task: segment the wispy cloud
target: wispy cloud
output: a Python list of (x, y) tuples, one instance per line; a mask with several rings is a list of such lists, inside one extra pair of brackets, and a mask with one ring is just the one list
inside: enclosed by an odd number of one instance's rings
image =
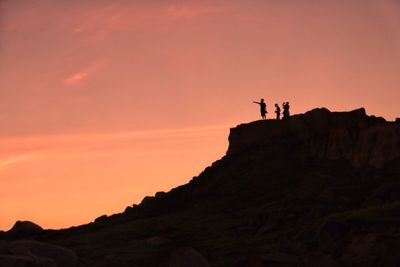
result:
[(90, 75), (91, 75), (100, 67), (101, 63), (97, 62), (98, 63), (93, 63), (93, 64), (87, 67), (81, 69), (71, 74), (64, 79), (64, 83), (67, 85), (72, 85), (80, 83), (81, 81), (85, 79)]
[(202, 16), (215, 14), (220, 13), (225, 10), (222, 7), (211, 5), (185, 4), (175, 4), (167, 6), (162, 13), (162, 18), (172, 20), (184, 20), (191, 19)]
[(80, 71), (76, 73), (75, 73), (70, 76), (65, 80), (66, 84), (74, 84), (84, 79), (89, 73), (86, 71)]
[(22, 161), (29, 160), (27, 159), (32, 158), (32, 154), (23, 154), (21, 155), (15, 156), (10, 158), (2, 159), (0, 159), (0, 169), (4, 168), (10, 165), (12, 165), (18, 163)]
[[(114, 140), (135, 139), (161, 139), (180, 138), (190, 136), (199, 136), (212, 135), (216, 133), (226, 131), (229, 129), (229, 125), (210, 125), (210, 126), (179, 128), (160, 129), (117, 132), (99, 132), (77, 133), (66, 134), (44, 135), (27, 136), (3, 138), (0, 139), (0, 146), (15, 145), (19, 145), (21, 148), (24, 143), (32, 145), (33, 144), (52, 144), (63, 143), (61, 144), (80, 142), (101, 142)], [(39, 145), (34, 147), (40, 147)]]
[(4, 147), (8, 151), (19, 154), (19, 156), (11, 156), (3, 153), (3, 161), (0, 156), (0, 167), (15, 163), (19, 161), (26, 160), (34, 154), (41, 153), (47, 150), (68, 149), (84, 149), (88, 147), (94, 147), (103, 146), (108, 144), (131, 143), (144, 145), (145, 144), (156, 142), (187, 140), (193, 138), (218, 136), (225, 133), (230, 127), (226, 125), (219, 125), (215, 126), (209, 126), (189, 128), (164, 129), (120, 132), (101, 133), (97, 132), (87, 133), (65, 134), (30, 136), (20, 137), (0, 138), (0, 147)]
[(138, 4), (126, 4), (116, 3), (96, 6), (84, 11), (77, 21), (80, 21), (71, 28), (71, 36), (79, 36), (84, 45), (94, 46), (100, 43), (109, 37), (112, 33), (119, 32), (130, 32), (151, 27), (154, 29), (158, 25), (165, 25), (165, 23), (174, 23), (178, 21), (186, 21), (210, 15), (216, 15), (226, 10), (222, 6), (208, 3), (199, 3), (189, 2), (166, 4), (150, 5), (150, 6)]
[(215, 126), (210, 126), (187, 128), (178, 128), (135, 131), (113, 132), (106, 133), (102, 132), (61, 134), (13, 137), (5, 138), (0, 138), (0, 147), (5, 148), (0, 155), (0, 170), (8, 166), (29, 160), (42, 160), (46, 158), (54, 159), (65, 156), (79, 157), (83, 152), (87, 155), (91, 152), (95, 151), (94, 158), (104, 155), (111, 156), (116, 155), (120, 156), (127, 153), (131, 155), (139, 154), (165, 154), (177, 152), (187, 151), (194, 148), (181, 147), (181, 144), (193, 140), (204, 140), (208, 139), (217, 140), (216, 138), (226, 134), (229, 128), (227, 125), (217, 125)]

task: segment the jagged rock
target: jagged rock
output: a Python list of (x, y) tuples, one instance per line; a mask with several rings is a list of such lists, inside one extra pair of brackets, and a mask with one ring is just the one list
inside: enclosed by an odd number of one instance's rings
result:
[(32, 222), (28, 221), (17, 221), (11, 229), (6, 233), (9, 235), (20, 238), (40, 233), (43, 231), (42, 227)]
[(160, 264), (160, 267), (208, 267), (210, 266), (207, 260), (197, 251), (191, 248), (181, 248), (174, 250), (165, 261)]
[(127, 206), (124, 211), (124, 213), (128, 213), (132, 211), (133, 210), (132, 206)]
[(95, 223), (105, 222), (104, 221), (109, 217), (107, 215), (103, 215), (95, 219)]
[(160, 191), (155, 194), (155, 198), (160, 198), (164, 196), (165, 196), (166, 193), (162, 191)]
[[(20, 266), (17, 264), (29, 264), (27, 265), (19, 265), (22, 266), (38, 266), (42, 267), (46, 266), (67, 267), (72, 267), (77, 266), (78, 259), (75, 253), (71, 250), (58, 246), (30, 240), (19, 240), (17, 241), (9, 242), (3, 247), (2, 258), (3, 261), (8, 262), (15, 264), (15, 266)], [(3, 257), (6, 251), (8, 257)]]
[(166, 193), (161, 191), (155, 194), (155, 196), (148, 196), (144, 197), (140, 204), (140, 206), (144, 206), (148, 205), (155, 202), (154, 201), (154, 200), (162, 198)]
[(137, 204), (134, 204), (131, 206), (126, 207), (126, 208), (124, 212), (126, 213), (130, 213), (134, 211), (135, 211), (138, 206)]
[(148, 205), (154, 201), (155, 197), (151, 196), (147, 196), (145, 197), (144, 197), (140, 204), (140, 206), (144, 206)]

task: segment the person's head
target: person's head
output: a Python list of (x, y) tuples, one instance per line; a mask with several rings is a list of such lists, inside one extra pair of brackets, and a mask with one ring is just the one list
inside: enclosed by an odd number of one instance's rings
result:
[(278, 104), (275, 104), (275, 107), (278, 107)]
[(264, 101), (263, 97), (261, 100), (262, 104)]

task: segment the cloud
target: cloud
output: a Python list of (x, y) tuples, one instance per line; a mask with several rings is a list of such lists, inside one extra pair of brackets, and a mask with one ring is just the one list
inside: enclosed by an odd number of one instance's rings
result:
[(93, 159), (102, 156), (120, 156), (127, 153), (131, 155), (179, 153), (189, 150), (186, 146), (182, 146), (183, 143), (191, 142), (191, 140), (202, 140), (207, 139), (216, 140), (215, 136), (225, 135), (230, 126), (225, 125), (210, 126), (187, 128), (179, 128), (148, 130), (115, 132), (96, 132), (61, 134), (39, 135), (0, 138), (0, 145), (3, 151), (0, 151), (0, 171), (8, 166), (20, 163), (29, 160), (40, 160), (49, 159), (56, 160), (63, 157), (79, 157), (83, 154), (93, 153)]
[(24, 161), (32, 157), (32, 155), (30, 154), (24, 154), (20, 155), (5, 159), (1, 160), (0, 161), (0, 169), (4, 168), (10, 165), (15, 164), (19, 162)]
[(161, 3), (157, 4), (146, 5), (135, 3), (124, 4), (120, 3), (109, 4), (103, 5), (101, 4), (93, 8), (81, 10), (77, 19), (78, 23), (74, 25), (70, 31), (72, 36), (76, 35), (80, 36), (80, 40), (83, 40), (83, 45), (87, 45), (92, 46), (100, 43), (109, 37), (112, 33), (119, 32), (131, 32), (146, 29), (151, 26), (153, 29), (159, 25), (165, 25), (165, 23), (175, 23), (178, 21), (187, 21), (210, 15), (216, 15), (226, 10), (222, 6), (209, 3), (199, 3), (190, 1), (188, 2), (165, 4)]
[(186, 128), (157, 129), (153, 130), (126, 131), (124, 132), (97, 132), (44, 135), (22, 136), (18, 137), (0, 138), (0, 147), (4, 147), (6, 151), (12, 151), (12, 148), (16, 149), (22, 156), (12, 157), (3, 161), (0, 160), (0, 164), (4, 164), (10, 162), (11, 164), (14, 160), (25, 159), (28, 153), (32, 153), (45, 150), (48, 148), (66, 147), (78, 147), (84, 144), (103, 144), (108, 142), (130, 140), (140, 141), (149, 140), (167, 140), (186, 138), (190, 138), (198, 136), (211, 136), (226, 131), (230, 127), (227, 125), (217, 125), (213, 126), (209, 126)]
[(65, 80), (66, 84), (74, 84), (84, 79), (88, 74), (88, 72), (86, 71), (80, 71), (72, 75)]
[(220, 12), (224, 10), (220, 7), (208, 5), (188, 4), (174, 4), (166, 7), (163, 11), (163, 17), (164, 19), (175, 20), (184, 20), (196, 18), (196, 17), (208, 15), (220, 13)]
[(93, 74), (101, 65), (100, 61), (96, 63), (93, 63), (93, 64), (87, 67), (77, 71), (71, 74), (64, 79), (64, 84), (69, 85), (74, 85), (80, 82), (88, 77), (88, 76)]

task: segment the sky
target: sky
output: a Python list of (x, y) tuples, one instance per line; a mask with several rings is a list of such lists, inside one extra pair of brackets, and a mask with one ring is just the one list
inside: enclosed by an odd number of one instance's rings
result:
[(325, 107), (336, 112), (365, 107), (368, 113), (391, 120), (400, 117), (398, 103), (400, 95), (400, 0), (203, 0), (1, 0), (0, 5), (0, 230), (9, 230), (16, 220), (31, 220), (45, 228), (63, 228), (90, 222), (99, 216), (123, 211), (125, 207), (140, 202), (144, 196), (167, 190), (187, 182), (225, 154), (230, 127), (259, 119), (258, 107), (251, 102), (265, 97), (270, 119), (273, 113), (272, 104), (290, 100), (292, 113), (302, 113), (317, 107)]

